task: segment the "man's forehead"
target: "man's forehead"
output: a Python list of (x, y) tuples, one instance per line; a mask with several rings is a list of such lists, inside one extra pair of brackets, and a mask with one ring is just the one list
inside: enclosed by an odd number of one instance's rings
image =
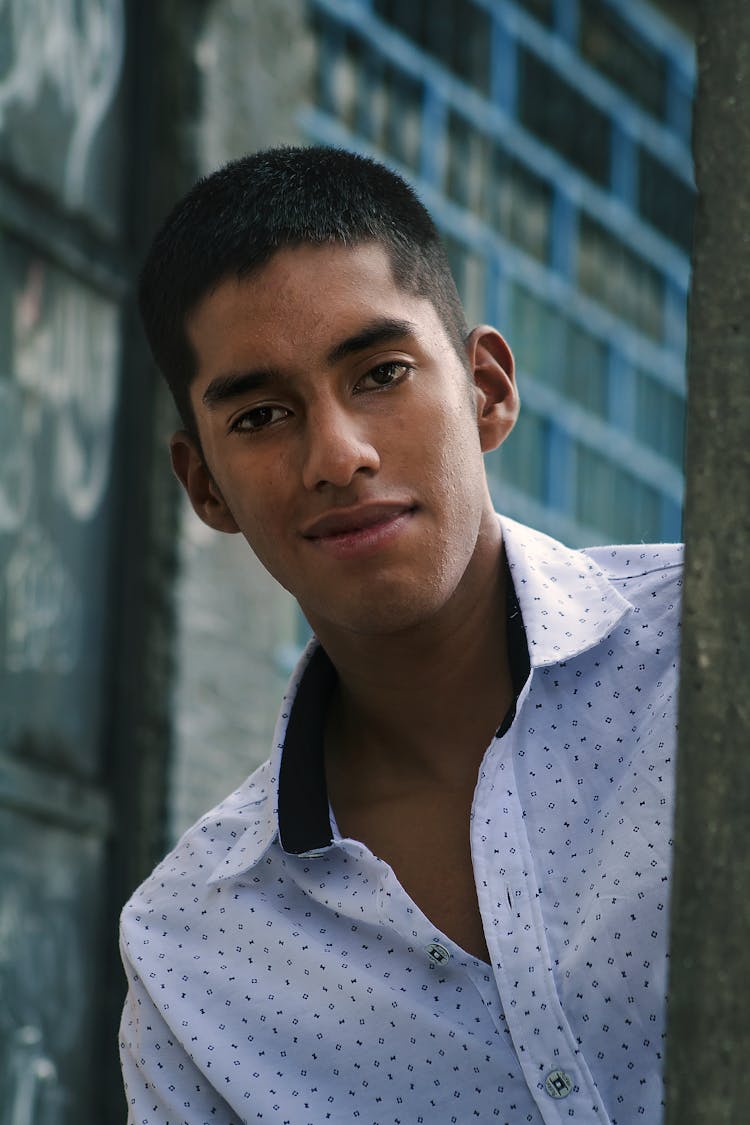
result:
[(378, 290), (414, 296), (414, 291), (399, 284), (394, 273), (391, 248), (375, 239), (352, 244), (335, 241), (323, 243), (298, 243), (282, 246), (257, 265), (226, 272), (213, 283), (210, 288), (197, 298), (188, 314), (188, 320), (193, 312), (218, 292), (250, 293), (255, 289), (263, 291), (271, 284), (276, 289), (308, 284), (312, 293), (324, 297), (319, 281), (322, 273), (330, 274), (345, 273), (350, 279), (360, 276), (370, 282), (377, 281)]
[(393, 270), (390, 248), (375, 239), (353, 243), (334, 241), (323, 243), (300, 243), (282, 246), (256, 268), (245, 272), (237, 279), (240, 283), (253, 280), (261, 287), (271, 279), (278, 284), (293, 283), (299, 279), (304, 281), (317, 278), (321, 271), (344, 271), (348, 274), (357, 275), (378, 276), (386, 289), (398, 289)]
[(414, 324), (433, 317), (434, 307), (429, 299), (396, 285), (387, 250), (378, 242), (366, 242), (352, 246), (336, 243), (298, 245), (280, 248), (262, 265), (243, 275), (232, 274), (223, 278), (196, 303), (186, 318), (187, 335), (194, 349), (211, 325), (234, 329), (246, 322), (258, 326), (286, 318), (287, 329), (294, 331), (293, 317), (324, 329), (328, 326), (338, 335), (345, 321), (354, 332), (358, 325), (378, 317), (397, 318), (401, 313)]

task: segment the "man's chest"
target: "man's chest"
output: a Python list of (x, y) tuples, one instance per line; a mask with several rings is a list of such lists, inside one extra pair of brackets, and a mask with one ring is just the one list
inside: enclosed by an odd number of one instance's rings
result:
[(477, 896), (470, 846), (470, 816), (473, 791), (437, 791), (376, 804), (349, 808), (337, 814), (341, 834), (363, 842), (376, 856), (389, 864), (404, 891), (435, 927), (468, 953), (484, 961), (489, 961)]

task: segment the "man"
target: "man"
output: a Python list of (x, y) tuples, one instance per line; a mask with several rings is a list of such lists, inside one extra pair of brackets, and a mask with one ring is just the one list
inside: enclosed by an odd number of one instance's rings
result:
[(199, 517), (218, 532), (241, 533), (268, 570), (296, 597), (317, 638), (302, 657), (282, 706), (269, 762), (190, 831), (133, 897), (122, 915), (122, 947), (130, 988), (120, 1031), (130, 1121), (148, 1125), (255, 1122), (465, 1123), (471, 1121), (656, 1123), (661, 1116), (671, 765), (674, 748), (679, 561), (675, 547), (644, 546), (576, 552), (493, 512), (481, 457), (509, 435), (519, 410), (512, 355), (495, 328), (467, 326), (434, 225), (409, 188), (385, 168), (349, 153), (314, 148), (273, 150), (238, 161), (200, 182), (170, 216), (153, 245), (142, 279), (141, 306), (152, 350), (172, 389), (185, 426), (171, 441), (172, 464)]

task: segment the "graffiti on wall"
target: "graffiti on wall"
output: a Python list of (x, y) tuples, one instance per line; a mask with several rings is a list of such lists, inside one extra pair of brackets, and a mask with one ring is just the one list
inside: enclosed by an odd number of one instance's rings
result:
[[(0, 769), (21, 780), (10, 801), (0, 791), (0, 1125), (66, 1125), (92, 1119), (92, 1047), (98, 1015), (96, 938), (101, 916), (102, 846), (95, 832), (64, 823), (65, 802), (96, 788), (100, 774), (102, 697), (106, 674), (107, 567), (111, 525), (107, 515), (119, 381), (120, 329), (118, 303), (49, 261), (44, 252), (45, 222), (33, 230), (34, 250), (3, 230), (6, 192), (0, 210)], [(107, 240), (116, 255), (120, 230), (124, 104), (118, 95), (125, 52), (124, 0), (0, 0), (0, 175), (7, 184), (14, 229), (26, 230), (49, 200), (52, 213), (68, 212), (65, 237), (76, 238), (76, 230)], [(41, 819), (35, 801), (54, 775), (77, 779), (60, 799), (60, 825), (48, 811)], [(35, 205), (27, 211), (20, 184)]]
[(52, 827), (24, 823), (20, 817), (9, 813), (0, 833), (3, 850), (0, 867), (0, 1125), (52, 1125), (63, 1119), (71, 1089), (81, 1065), (77, 1058), (81, 1035), (92, 1001), (86, 980), (86, 965), (91, 953), (92, 932), (85, 897), (94, 891), (93, 866), (96, 860), (89, 840), (79, 841)]
[(36, 111), (44, 93), (48, 91), (68, 125), (63, 151), (62, 197), (66, 206), (77, 207), (82, 204), (93, 142), (111, 106), (118, 87), (124, 52), (124, 20), (121, 0), (0, 0), (0, 34), (6, 66), (0, 65), (0, 131), (12, 110)]
[(3, 666), (9, 671), (42, 670), (67, 672), (75, 665), (80, 649), (80, 580), (70, 571), (49, 528), (54, 505), (57, 525), (89, 523), (99, 512), (109, 479), (117, 395), (118, 328), (116, 307), (39, 259), (26, 259), (12, 288), (10, 372), (0, 371), (0, 542), (12, 543), (3, 568)]
[[(7, 239), (2, 241), (2, 319), (8, 330), (0, 333), (0, 710), (3, 751), (17, 733), (65, 729), (69, 716), (82, 716), (83, 729), (96, 728), (96, 700), (79, 676), (84, 652), (98, 670), (101, 657), (86, 622), (104, 611), (95, 592), (97, 574), (103, 569), (101, 516), (108, 494), (118, 390), (119, 330), (117, 306), (54, 266)], [(59, 1125), (79, 1118), (68, 1102), (87, 1086), (80, 1075), (71, 1076), (77, 1041), (91, 1022), (91, 985), (84, 977), (83, 936), (87, 930), (80, 899), (92, 880), (76, 850), (89, 846), (59, 832), (53, 847), (40, 847), (44, 831), (34, 820), (0, 838), (0, 1125)], [(78, 738), (73, 748), (83, 763), (91, 753)], [(0, 799), (0, 829), (11, 815)], [(40, 873), (45, 873), (44, 895), (40, 889)]]

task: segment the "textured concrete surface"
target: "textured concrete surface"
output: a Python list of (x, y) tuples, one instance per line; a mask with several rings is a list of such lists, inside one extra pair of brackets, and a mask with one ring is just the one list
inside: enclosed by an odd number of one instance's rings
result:
[(667, 1125), (730, 1125), (747, 1120), (750, 1097), (750, 1011), (747, 998), (750, 939), (750, 717), (748, 669), (750, 662), (750, 347), (750, 196), (750, 9), (745, 0), (699, 0), (698, 79), (694, 140), (698, 205), (696, 214), (689, 330), (686, 531), (686, 559), (672, 925), (669, 1035), (667, 1051)]
[(177, 673), (173, 699), (174, 741), (170, 786), (170, 834), (173, 839), (237, 785), (268, 755), (278, 705), (287, 677), (282, 663), (286, 647), (294, 643), (297, 608), (293, 601), (262, 568), (242, 538), (213, 532), (200, 523), (185, 501), (182, 512), (180, 546), (180, 577), (177, 589)]
[[(169, 839), (175, 839), (188, 825), (231, 790), (268, 755), (277, 708), (287, 679), (284, 663), (297, 638), (298, 610), (290, 597), (263, 571), (240, 536), (224, 536), (203, 527), (185, 502), (180, 519), (179, 576), (176, 593), (177, 665), (174, 693), (174, 735), (169, 798)], [(218, 0), (210, 6), (195, 46), (195, 59), (201, 79), (198, 115), (192, 127), (198, 165), (203, 173), (249, 151), (274, 144), (299, 142), (294, 115), (307, 97), (313, 63), (313, 38), (307, 24), (307, 7), (303, 0)]]

